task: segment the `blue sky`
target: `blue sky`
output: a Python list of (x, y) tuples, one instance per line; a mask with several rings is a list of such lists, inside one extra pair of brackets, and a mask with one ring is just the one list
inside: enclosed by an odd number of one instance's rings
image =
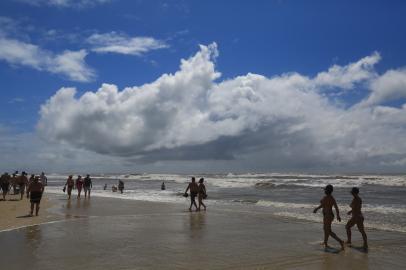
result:
[[(139, 87), (154, 82), (164, 74), (173, 74), (178, 71), (181, 59), (190, 59), (203, 50), (198, 45), (216, 44), (205, 60), (210, 67), (211, 62), (222, 76), (215, 76), (205, 91), (210, 91), (223, 83), (251, 73), (270, 79), (288, 74), (296, 74), (311, 79), (335, 65), (344, 67), (378, 52), (379, 60), (360, 72), (371, 72), (361, 79), (352, 78), (354, 86), (332, 83), (315, 87), (319, 98), (325, 99), (333, 107), (328, 110), (345, 109), (333, 117), (341, 118), (375, 92), (392, 98), (373, 98), (365, 103), (387, 108), (402, 108), (405, 100), (402, 72), (406, 62), (406, 35), (404, 30), (406, 5), (403, 1), (205, 1), (45, 0), (5, 0), (0, 3), (0, 76), (2, 84), (0, 114), (0, 129), (5, 134), (3, 140), (9, 142), (10, 137), (27, 136), (45, 138), (72, 151), (76, 149), (131, 166), (138, 164), (146, 169), (170, 170), (194, 159), (194, 154), (184, 148), (196, 147), (196, 151), (206, 153), (202, 159), (210, 165), (218, 159), (224, 162), (217, 170), (232, 170), (243, 166), (245, 170), (267, 170), (269, 164), (254, 165), (242, 158), (253, 154), (248, 150), (240, 153), (233, 151), (221, 158), (213, 148), (213, 144), (222, 146), (234, 143), (238, 146), (250, 136), (260, 136), (262, 128), (277, 125), (262, 114), (255, 127), (248, 125), (226, 128), (235, 132), (222, 132), (199, 139), (178, 140), (171, 137), (167, 144), (155, 142), (145, 148), (134, 142), (122, 145), (114, 141), (111, 148), (98, 149), (87, 143), (86, 134), (79, 134), (84, 138), (80, 142), (68, 139), (66, 133), (53, 134), (43, 131), (58, 129), (47, 116), (39, 109), (63, 87), (76, 87), (75, 101), (87, 92), (96, 93), (103, 83), (114, 84), (121, 92), (126, 87)], [(328, 156), (330, 170), (356, 170), (352, 166), (362, 159), (362, 171), (378, 167), (385, 171), (399, 171), (399, 166), (406, 162), (406, 151), (371, 152), (375, 145), (365, 146), (348, 161), (343, 149), (352, 143), (340, 142), (344, 145), (334, 153), (321, 153)], [(283, 161), (274, 169), (281, 170), (302, 170), (306, 168), (322, 169), (312, 155), (297, 160), (285, 152)], [(374, 82), (390, 70), (394, 70), (401, 86), (394, 90), (382, 82)], [(399, 111), (399, 121), (391, 134), (398, 145), (404, 142), (398, 137), (404, 130), (403, 111)], [(376, 144), (386, 134), (377, 131), (369, 143)], [(87, 113), (65, 121), (85, 121)], [(204, 107), (202, 115), (220, 114)], [(288, 121), (278, 110), (278, 119), (278, 123)], [(243, 116), (232, 116), (246, 119), (257, 113), (250, 112)], [(39, 167), (25, 160), (20, 166)], [(280, 146), (266, 144), (270, 152), (274, 152), (274, 147), (284, 148)], [(124, 154), (116, 148), (134, 148)], [(304, 141), (293, 153), (310, 143)], [(116, 115), (118, 111), (107, 111), (107, 116)], [(188, 168), (194, 169), (195, 165), (187, 163)], [(126, 111), (136, 117), (138, 112)], [(46, 128), (36, 128), (41, 122)], [(301, 139), (291, 137), (296, 144)], [(162, 162), (168, 151), (172, 153)], [(63, 109), (64, 104), (53, 104)], [(134, 138), (139, 130), (134, 127)], [(117, 130), (127, 124), (123, 121)], [(302, 139), (311, 135), (300, 134)], [(271, 160), (277, 158), (263, 154)], [(123, 169), (121, 165), (112, 169)], [(250, 144), (247, 149), (256, 148)]]

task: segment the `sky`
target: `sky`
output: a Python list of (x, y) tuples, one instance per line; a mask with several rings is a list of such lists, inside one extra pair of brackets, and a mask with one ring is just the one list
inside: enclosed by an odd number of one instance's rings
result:
[(217, 172), (404, 173), (406, 164), (406, 30), (406, 1), (298, 1), (288, 0), (252, 1), (84, 0), (5, 0), (0, 2), (0, 170), (11, 172), (15, 170), (58, 172), (175, 172), (180, 173)]

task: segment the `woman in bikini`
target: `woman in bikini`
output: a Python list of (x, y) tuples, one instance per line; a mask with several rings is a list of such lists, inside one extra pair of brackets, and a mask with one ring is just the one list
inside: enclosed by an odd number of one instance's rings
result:
[(341, 219), (339, 214), (339, 210), (336, 202), (333, 196), (332, 197), (333, 187), (332, 185), (327, 185), (324, 190), (325, 190), (325, 195), (320, 202), (320, 205), (314, 209), (313, 213), (316, 213), (319, 209), (323, 208), (323, 221), (324, 227), (323, 225), (324, 233), (324, 240), (323, 245), (324, 243), (325, 248), (328, 248), (328, 240), (329, 236), (333, 237), (335, 240), (339, 242), (341, 246), (341, 250), (344, 250), (344, 242), (332, 231), (331, 226), (332, 223), (334, 219), (334, 216), (332, 208), (334, 207), (336, 211), (338, 221), (341, 222)]
[(69, 199), (71, 198), (71, 193), (75, 183), (74, 182), (72, 174), (71, 176), (70, 174), (65, 184), (65, 187), (67, 187), (68, 200)]
[(368, 250), (367, 237), (364, 228), (364, 219), (363, 215), (361, 211), (362, 204), (362, 200), (359, 196), (359, 189), (355, 187), (351, 189), (351, 194), (353, 195), (353, 199), (350, 205), (351, 209), (351, 210), (346, 214), (351, 215), (351, 219), (347, 222), (346, 226), (347, 236), (347, 243), (350, 247), (351, 245), (351, 228), (356, 224), (363, 238), (363, 248), (366, 252)]
[(81, 176), (79, 175), (77, 179), (76, 180), (76, 186), (78, 193), (77, 199), (78, 198), (80, 198), (81, 193), (84, 182)]
[(206, 189), (204, 183), (203, 185), (204, 179), (205, 178), (200, 178), (198, 188), (198, 210), (199, 212), (202, 204), (206, 212), (206, 206), (203, 202), (203, 199), (205, 199), (207, 195), (206, 194)]

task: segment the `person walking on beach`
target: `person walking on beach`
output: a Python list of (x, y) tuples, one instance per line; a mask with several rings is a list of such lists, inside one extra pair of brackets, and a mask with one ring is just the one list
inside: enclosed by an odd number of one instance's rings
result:
[(332, 195), (333, 189), (333, 185), (327, 185), (324, 190), (325, 191), (325, 195), (320, 202), (320, 205), (314, 209), (313, 213), (317, 213), (318, 210), (322, 208), (323, 210), (324, 236), (324, 240), (323, 245), (324, 243), (325, 248), (329, 248), (328, 243), (328, 239), (330, 235), (332, 237), (341, 244), (341, 250), (344, 250), (344, 241), (339, 238), (332, 230), (331, 225), (334, 219), (334, 216), (332, 208), (334, 207), (336, 211), (338, 221), (341, 222), (341, 218), (339, 214), (339, 210), (335, 199)]
[(10, 176), (6, 171), (0, 178), (0, 188), (2, 189), (3, 201), (7, 200), (6, 199), (6, 196), (9, 190), (10, 186)]
[(46, 177), (44, 172), (42, 172), (40, 176), (40, 180), (44, 187), (47, 186), (47, 177)]
[(29, 192), (30, 196), (30, 201), (31, 205), (30, 212), (30, 216), (33, 216), (34, 206), (35, 205), (36, 216), (38, 216), (39, 209), (40, 207), (40, 203), (44, 189), (44, 187), (41, 181), (39, 176), (36, 176), (33, 181), (32, 181), (28, 187), (27, 191)]
[(26, 194), (28, 200), (30, 193), (29, 195), (28, 188), (28, 187), (31, 183), (31, 181), (32, 183), (35, 177), (34, 173), (33, 175), (32, 173), (28, 181), (27, 188), (27, 196)]
[(17, 177), (17, 183), (19, 187), (20, 196), (20, 200), (22, 200), (25, 192), (26, 186), (28, 186), (28, 181), (27, 174), (24, 170), (21, 175), (22, 176)]
[(119, 190), (121, 194), (123, 194), (124, 186), (124, 182), (121, 180), (119, 180), (118, 185), (118, 190)]
[(187, 189), (185, 190), (185, 194), (186, 196), (189, 189), (190, 191), (190, 198), (191, 202), (190, 204), (189, 211), (192, 211), (192, 206), (194, 205), (196, 209), (197, 212), (198, 208), (198, 207), (195, 201), (195, 199), (198, 194), (198, 186), (196, 182), (195, 181), (195, 177), (192, 177), (191, 179), (191, 183), (189, 183)]
[(18, 173), (20, 172), (16, 171), (15, 171), (12, 176), (10, 180), (10, 183), (13, 189), (13, 195), (16, 195), (17, 193), (17, 181)]
[(92, 181), (89, 174), (88, 173), (84, 180), (84, 185), (85, 197), (86, 199), (87, 195), (88, 195), (90, 199), (90, 194), (92, 186)]
[(206, 193), (206, 189), (204, 183), (203, 185), (204, 179), (205, 178), (200, 178), (198, 188), (198, 211), (200, 211), (201, 207), (202, 204), (204, 208), (204, 211), (206, 211), (206, 206), (203, 202), (203, 198), (204, 200), (207, 196)]
[(64, 190), (66, 187), (67, 189), (68, 199), (72, 198), (71, 197), (72, 190), (74, 187), (74, 183), (75, 185), (73, 178), (72, 174), (71, 176), (70, 174), (65, 184)]
[(350, 205), (351, 209), (351, 210), (346, 214), (351, 215), (351, 219), (347, 222), (346, 226), (347, 236), (347, 243), (350, 247), (351, 245), (351, 228), (356, 224), (360, 233), (361, 233), (363, 240), (363, 248), (366, 252), (368, 250), (367, 237), (367, 236), (364, 229), (364, 219), (363, 215), (361, 211), (362, 204), (362, 200), (359, 196), (359, 190), (357, 187), (353, 187), (351, 191), (351, 193), (353, 197), (353, 199)]
[(77, 198), (80, 198), (81, 193), (83, 186), (84, 182), (81, 176), (79, 174), (78, 177), (76, 180), (76, 188), (78, 192)]

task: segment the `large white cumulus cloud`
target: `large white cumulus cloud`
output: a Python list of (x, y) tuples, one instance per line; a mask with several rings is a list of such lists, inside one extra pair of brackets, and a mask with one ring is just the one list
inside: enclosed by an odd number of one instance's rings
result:
[[(115, 85), (104, 84), (96, 91), (77, 96), (75, 88), (62, 88), (41, 107), (38, 130), (44, 138), (103, 154), (153, 160), (168, 159), (228, 159), (249, 157), (262, 159), (290, 161), (295, 164), (308, 164), (309, 159), (335, 164), (347, 164), (354, 162), (373, 160), (383, 165), (406, 157), (406, 145), (403, 141), (406, 129), (406, 107), (396, 108), (382, 106), (376, 96), (382, 96), (382, 92), (389, 91), (391, 96), (400, 96), (391, 92), (404, 91), (401, 83), (385, 85), (385, 80), (390, 74), (386, 73), (381, 76), (374, 71), (374, 66), (380, 59), (380, 55), (375, 53), (347, 66), (334, 66), (312, 78), (295, 73), (284, 74), (269, 78), (251, 73), (219, 82), (221, 74), (215, 70), (215, 59), (218, 54), (216, 43), (208, 46), (200, 46), (200, 52), (186, 60), (182, 60), (179, 71), (173, 74), (165, 74), (152, 83), (118, 90)], [(360, 84), (370, 86), (371, 95), (362, 101), (363, 105), (345, 109), (330, 101), (325, 93), (328, 88), (338, 88), (349, 92)]]

